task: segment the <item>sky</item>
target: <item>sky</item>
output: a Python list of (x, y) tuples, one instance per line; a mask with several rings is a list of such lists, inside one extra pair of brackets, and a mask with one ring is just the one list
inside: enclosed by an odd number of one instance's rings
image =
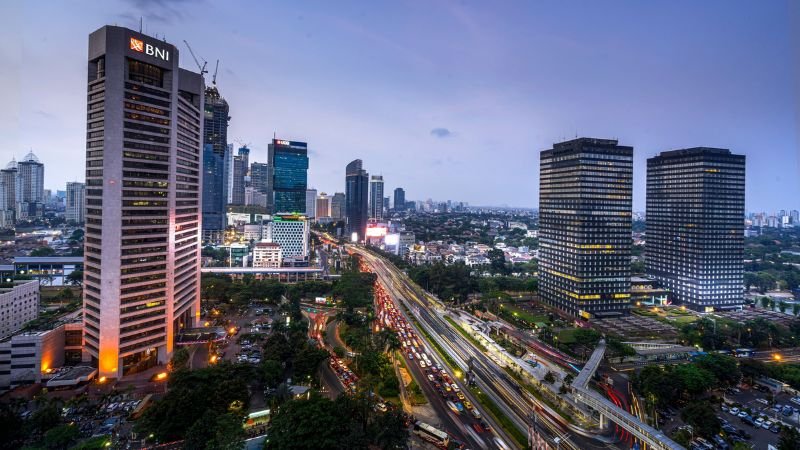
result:
[(146, 34), (162, 36), (180, 49), (181, 67), (197, 70), (183, 42), (184, 38), (212, 69), (219, 58), (218, 88), (230, 105), (229, 143), (249, 145), (251, 161), (266, 162), (267, 146), (272, 137), (308, 142), (310, 154), (309, 186), (328, 193), (343, 191), (346, 163), (359, 157), (370, 174), (383, 174), (386, 193), (403, 186), (407, 199), (459, 200), (474, 205), (538, 206), (539, 153), (557, 142), (579, 136), (613, 138), (634, 147), (634, 210), (644, 210), (646, 159), (666, 150), (697, 146), (723, 147), (747, 156), (746, 206), (750, 212), (800, 208), (800, 6), (790, 0), (761, 2), (731, 0), (593, 1), (308, 1), (276, 2), (164, 0), (38, 1), (6, 0), (0, 20), (0, 85), (4, 106), (0, 112), (0, 166), (33, 150), (45, 165), (45, 188), (62, 189), (67, 181), (83, 181), (88, 34), (107, 23), (138, 29), (141, 16)]

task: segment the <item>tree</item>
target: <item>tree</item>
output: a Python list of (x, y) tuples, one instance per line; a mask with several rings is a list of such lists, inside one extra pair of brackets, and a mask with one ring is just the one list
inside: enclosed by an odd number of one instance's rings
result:
[(189, 359), (190, 355), (188, 350), (184, 347), (180, 347), (174, 352), (172, 357), (170, 363), (171, 370), (175, 371), (184, 369), (188, 368)]
[(730, 356), (720, 354), (710, 353), (702, 356), (696, 360), (696, 365), (701, 368), (713, 374), (717, 381), (723, 385), (731, 386), (737, 384), (741, 378), (742, 374), (739, 368), (737, 360)]
[(78, 286), (82, 285), (83, 280), (84, 272), (80, 270), (75, 270), (70, 273), (66, 278), (67, 283), (71, 285)]
[(761, 307), (766, 309), (769, 305), (770, 302), (770, 298), (765, 296), (764, 296), (760, 298)]
[(262, 361), (261, 366), (262, 379), (266, 386), (270, 388), (276, 388), (283, 379), (283, 369), (282, 365), (279, 361), (268, 359)]
[(699, 396), (712, 387), (715, 381), (714, 376), (712, 373), (695, 365), (689, 364), (676, 366), (672, 369), (672, 373), (676, 380), (678, 380), (683, 389), (684, 393), (691, 397)]
[(695, 434), (699, 434), (704, 436), (709, 437), (719, 432), (720, 428), (720, 424), (713, 407), (707, 401), (692, 401), (681, 412), (681, 418), (695, 429)]
[(59, 450), (68, 448), (72, 442), (78, 439), (80, 432), (79, 428), (73, 423), (69, 424), (60, 425), (47, 431), (44, 436), (44, 444), (49, 449), (55, 449)]
[(316, 348), (311, 346), (308, 346), (297, 353), (292, 362), (292, 366), (294, 371), (294, 380), (306, 380), (314, 376), (320, 364), (329, 357), (329, 353), (325, 350)]
[(37, 248), (32, 251), (31, 250), (30, 256), (35, 257), (45, 257), (52, 256), (56, 254), (55, 250), (47, 246), (42, 246), (38, 248)]
[(786, 426), (781, 429), (780, 438), (778, 444), (778, 450), (795, 450), (800, 448), (800, 432), (795, 428), (790, 426)]
[(244, 447), (244, 431), (242, 425), (242, 417), (231, 413), (220, 414), (213, 411), (207, 411), (189, 428), (183, 448), (188, 449), (227, 450), (237, 450)]
[(502, 249), (493, 248), (487, 252), (487, 257), (490, 262), (490, 270), (494, 273), (498, 273), (504, 275), (508, 274), (510, 269), (506, 266), (505, 255)]
[(0, 450), (10, 450), (20, 448), (22, 443), (26, 437), (23, 428), (23, 422), (18, 413), (12, 409), (8, 403), (0, 403)]
[(330, 400), (313, 394), (308, 400), (293, 400), (281, 406), (272, 418), (270, 430), (270, 438), (265, 445), (265, 449), (275, 449), (298, 450), (312, 448), (334, 449), (341, 448), (341, 438), (348, 433), (347, 429), (349, 416), (340, 416), (335, 404)]
[(35, 412), (32, 414), (29, 425), (38, 433), (43, 433), (57, 425), (60, 420), (59, 408), (52, 402), (48, 402)]
[(552, 371), (548, 371), (543, 378), (543, 381), (547, 383), (551, 384), (555, 383), (556, 380), (555, 375)]

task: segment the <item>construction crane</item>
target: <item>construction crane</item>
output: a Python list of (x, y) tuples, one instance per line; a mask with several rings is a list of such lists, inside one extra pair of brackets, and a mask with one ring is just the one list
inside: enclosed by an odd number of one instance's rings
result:
[(215, 71), (212, 78), (212, 85), (216, 86), (216, 79), (218, 71), (219, 63), (219, 59), (216, 60)]
[(200, 75), (203, 76), (203, 74), (208, 73), (206, 69), (207, 62), (204, 59), (202, 66), (201, 66), (199, 61), (192, 49), (186, 40), (183, 40), (183, 41), (189, 50), (197, 66), (200, 71)]

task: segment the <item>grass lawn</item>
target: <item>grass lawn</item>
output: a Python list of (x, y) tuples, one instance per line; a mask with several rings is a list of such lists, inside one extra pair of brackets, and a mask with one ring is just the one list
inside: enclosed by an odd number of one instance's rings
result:
[(500, 306), (502, 309), (507, 311), (516, 317), (528, 323), (532, 326), (536, 323), (546, 323), (549, 321), (548, 317), (540, 315), (536, 315), (529, 312), (512, 304), (508, 303), (502, 303)]
[(484, 345), (482, 344), (467, 331), (452, 319), (448, 316), (445, 316), (446, 321), (455, 327), (458, 332), (483, 352), (485, 353), (488, 351)]
[(558, 332), (558, 342), (562, 344), (571, 344), (575, 343), (575, 333), (577, 330), (577, 328), (567, 328), (569, 329), (564, 329)]
[(470, 387), (471, 392), (475, 395), (480, 405), (484, 407), (484, 411), (491, 415), (494, 420), (515, 440), (515, 446), (519, 448), (527, 448), (527, 433), (519, 429), (499, 408), (487, 395), (475, 387)]

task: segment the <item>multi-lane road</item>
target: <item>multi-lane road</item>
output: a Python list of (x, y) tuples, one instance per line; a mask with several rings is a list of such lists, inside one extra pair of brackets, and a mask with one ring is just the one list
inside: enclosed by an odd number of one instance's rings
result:
[[(358, 247), (350, 247), (351, 250), (361, 255), (364, 261), (378, 276), (379, 280), (395, 303), (404, 307), (416, 321), (421, 337), (433, 340), (464, 373), (469, 373), (478, 387), (515, 425), (523, 434), (527, 432), (535, 415), (536, 431), (549, 443), (554, 447), (557, 441), (560, 448), (573, 449), (614, 448), (611, 444), (601, 442), (572, 433), (566, 421), (540, 402), (504, 371), (496, 361), (455, 330), (444, 318), (445, 311), (440, 303), (420, 289), (395, 267), (384, 260)], [(511, 441), (506, 434), (504, 441)]]

